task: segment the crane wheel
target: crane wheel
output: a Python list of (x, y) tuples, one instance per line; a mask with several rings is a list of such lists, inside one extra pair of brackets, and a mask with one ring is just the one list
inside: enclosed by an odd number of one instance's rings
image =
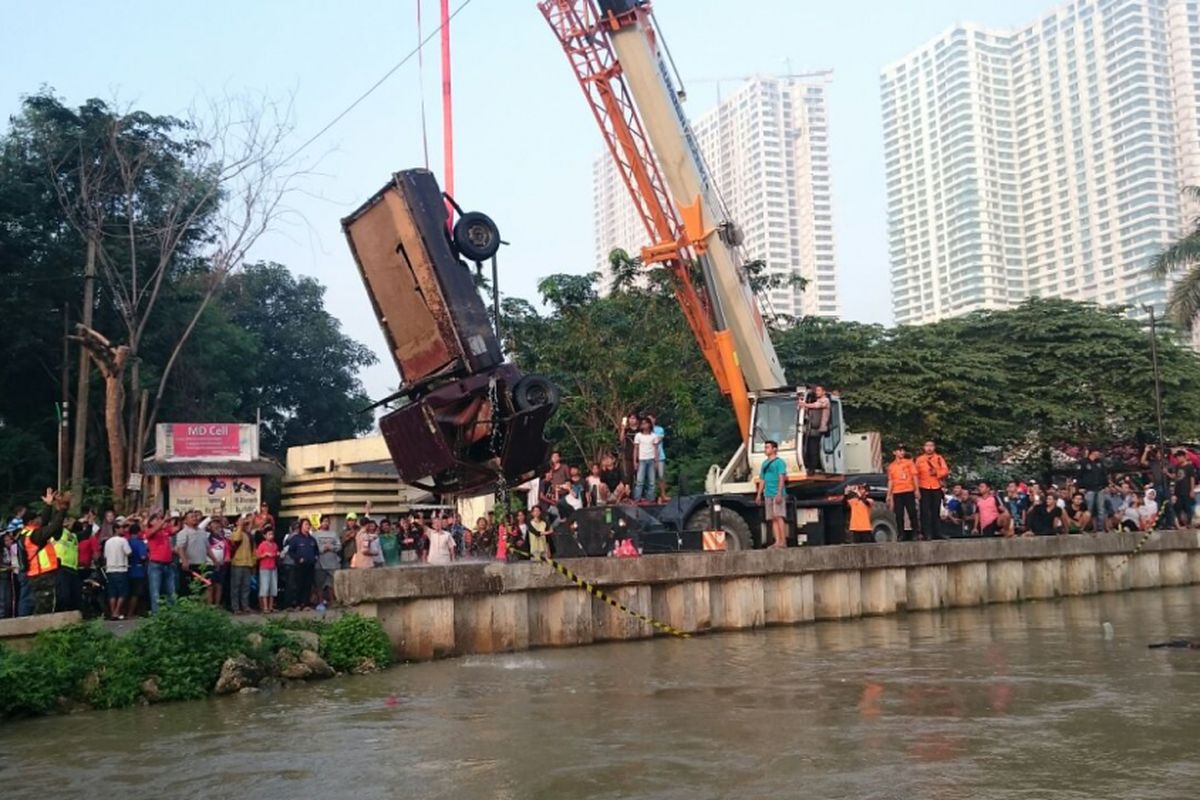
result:
[[(746, 519), (736, 511), (723, 506), (716, 519), (719, 528), (726, 533), (726, 551), (745, 550), (752, 549), (753, 543), (750, 526)], [(695, 511), (688, 517), (684, 527), (688, 530), (708, 530), (711, 525), (711, 511), (706, 507), (701, 507)]]
[(471, 211), (463, 214), (453, 225), (453, 242), (460, 254), (470, 261), (480, 262), (488, 260), (498, 251), (501, 241), (498, 228), (491, 218), (481, 212)]

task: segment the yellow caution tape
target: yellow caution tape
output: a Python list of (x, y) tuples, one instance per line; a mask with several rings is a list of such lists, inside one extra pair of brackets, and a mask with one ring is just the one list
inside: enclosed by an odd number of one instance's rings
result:
[(666, 623), (632, 609), (613, 598), (593, 584), (581, 578), (571, 570), (557, 561), (545, 555), (534, 555), (510, 546), (508, 550), (527, 558), (541, 562), (551, 567), (560, 574), (596, 598), (627, 614), (668, 634), (684, 639), (691, 638), (691, 634), (680, 630)]
[(1120, 562), (1109, 569), (1109, 574), (1113, 574), (1118, 570), (1122, 568), (1130, 562), (1133, 558), (1139, 554), (1155, 531), (1155, 527), (1161, 514), (1161, 510), (1153, 519), (1148, 530), (1144, 532), (1142, 536), (1132, 552), (1131, 552)]

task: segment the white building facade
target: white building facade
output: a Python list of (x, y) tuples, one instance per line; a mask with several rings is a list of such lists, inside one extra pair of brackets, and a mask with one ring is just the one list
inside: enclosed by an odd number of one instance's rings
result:
[(1147, 261), (1182, 232), (1188, 215), (1179, 190), (1200, 181), (1200, 0), (1075, 0), (1017, 31), (991, 31), (971, 25), (959, 25), (883, 71), (881, 75), (893, 306), (897, 324), (920, 324), (977, 310), (1008, 308), (1031, 296), (1060, 297), (1110, 304), (1164, 304), (1167, 287), (1146, 274)]
[[(832, 207), (826, 84), (785, 77), (762, 76), (751, 79), (693, 124), (695, 136), (715, 183), (745, 237), (741, 250), (744, 260), (764, 260), (768, 274), (786, 278), (797, 275), (807, 281), (804, 289), (787, 286), (768, 291), (766, 314), (839, 316)], [(595, 161), (593, 174), (595, 253), (596, 269), (607, 275), (609, 252), (618, 247), (636, 256), (650, 242), (608, 153), (604, 153)]]

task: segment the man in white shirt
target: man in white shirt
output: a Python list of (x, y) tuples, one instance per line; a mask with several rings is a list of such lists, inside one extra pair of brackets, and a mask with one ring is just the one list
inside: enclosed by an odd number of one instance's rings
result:
[(453, 535), (447, 530), (443, 529), (440, 518), (435, 514), (432, 526), (427, 531), (429, 550), (426, 564), (434, 565), (443, 565), (452, 563), (455, 559), (456, 547)]
[(105, 542), (104, 549), (107, 579), (107, 594), (110, 619), (119, 620), (125, 619), (124, 612), (130, 593), (130, 586), (128, 577), (129, 559), (132, 553), (131, 547), (123, 535), (114, 535)]

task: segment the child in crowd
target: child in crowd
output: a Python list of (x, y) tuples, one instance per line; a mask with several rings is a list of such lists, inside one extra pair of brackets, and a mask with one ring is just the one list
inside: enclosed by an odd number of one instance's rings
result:
[(273, 613), (275, 600), (278, 593), (277, 562), (279, 550), (275, 540), (275, 534), (271, 528), (266, 528), (263, 540), (256, 548), (256, 555), (259, 574), (258, 579), (258, 591), (260, 611), (266, 614)]

